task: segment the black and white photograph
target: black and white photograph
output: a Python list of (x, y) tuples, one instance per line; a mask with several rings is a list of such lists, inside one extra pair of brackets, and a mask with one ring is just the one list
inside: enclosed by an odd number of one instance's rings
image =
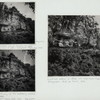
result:
[(100, 76), (100, 16), (98, 15), (94, 16), (96, 15), (49, 15), (48, 18), (48, 76)]
[(20, 91), (25, 92), (26, 90), (26, 92), (30, 91), (34, 92), (35, 90), (35, 50), (0, 50), (0, 91), (3, 92), (3, 91), (5, 92), (10, 91), (8, 92), (13, 91), (18, 92)]
[(0, 2), (0, 44), (34, 44), (35, 42), (35, 2)]

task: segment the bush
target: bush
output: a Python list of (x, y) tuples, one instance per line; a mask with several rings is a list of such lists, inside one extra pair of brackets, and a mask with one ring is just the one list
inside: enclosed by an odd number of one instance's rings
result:
[(93, 75), (99, 76), (100, 74), (100, 56), (97, 56), (98, 53), (94, 51), (84, 52), (85, 51), (81, 49), (63, 48), (49, 48), (49, 57), (48, 61), (49, 59), (48, 74), (50, 76), (95, 76)]

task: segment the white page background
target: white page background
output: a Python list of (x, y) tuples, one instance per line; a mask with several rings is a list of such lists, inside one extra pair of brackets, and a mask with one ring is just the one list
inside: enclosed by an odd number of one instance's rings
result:
[[(10, 98), (16, 98), (15, 100), (18, 98), (21, 98), (21, 100), (34, 100), (33, 97), (36, 100), (100, 100), (100, 77), (68, 77), (70, 76), (62, 77), (54, 77), (48, 78), (48, 50), (47, 46), (48, 36), (48, 15), (100, 15), (100, 0), (33, 0), (36, 2), (35, 19), (36, 31), (35, 29), (36, 43), (35, 45), (0, 45), (0, 49), (35, 49), (36, 51), (36, 74), (36, 89), (35, 93), (33, 93), (31, 92), (29, 96), (29, 94), (25, 92), (24, 94), (20, 95), (17, 92), (17, 95), (13, 95), (13, 91), (11, 96), (9, 95), (7, 95), (9, 99)], [(28, 1), (29, 2), (31, 0), (17, 0), (16, 2), (22, 2)], [(2, 2), (6, 2), (9, 0), (5, 0)], [(0, 95), (1, 98), (2, 94), (2, 92)], [(10, 93), (5, 93), (5, 94), (9, 94)], [(12, 0), (14, 3), (14, 0)], [(72, 80), (77, 80), (75, 81)], [(4, 95), (4, 91), (3, 94)]]

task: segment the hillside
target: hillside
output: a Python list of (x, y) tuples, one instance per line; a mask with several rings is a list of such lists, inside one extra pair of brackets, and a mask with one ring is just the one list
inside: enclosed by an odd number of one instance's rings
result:
[(0, 43), (3, 44), (8, 43), (6, 44), (13, 43), (11, 44), (16, 43), (14, 44), (19, 43), (34, 43), (35, 41), (35, 21), (30, 18), (27, 18), (20, 13), (20, 11), (18, 11), (16, 7), (8, 8), (7, 5), (3, 4), (5, 3), (0, 3)]
[(96, 16), (49, 16), (48, 19), (48, 58), (48, 63), (49, 61), (48, 68), (48, 75), (51, 76), (100, 76), (100, 37), (100, 29), (98, 28), (98, 24), (95, 20), (94, 17)]
[(35, 91), (35, 66), (31, 66), (30, 64), (25, 64), (18, 59), (13, 53), (8, 54), (10, 55), (6, 55), (3, 53), (1, 53), (0, 58), (0, 91)]

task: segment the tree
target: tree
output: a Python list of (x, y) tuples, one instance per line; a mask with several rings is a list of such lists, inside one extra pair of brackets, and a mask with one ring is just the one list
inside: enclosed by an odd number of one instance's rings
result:
[(35, 57), (35, 51), (33, 50), (23, 50), (23, 52), (27, 52), (27, 54), (29, 54), (33, 60)]
[(29, 55), (30, 55), (32, 59), (35, 58), (35, 51), (33, 50), (29, 50), (27, 51)]
[(30, 5), (29, 6), (33, 11), (34, 13), (35, 11), (35, 3), (33, 2), (25, 2), (26, 5)]

